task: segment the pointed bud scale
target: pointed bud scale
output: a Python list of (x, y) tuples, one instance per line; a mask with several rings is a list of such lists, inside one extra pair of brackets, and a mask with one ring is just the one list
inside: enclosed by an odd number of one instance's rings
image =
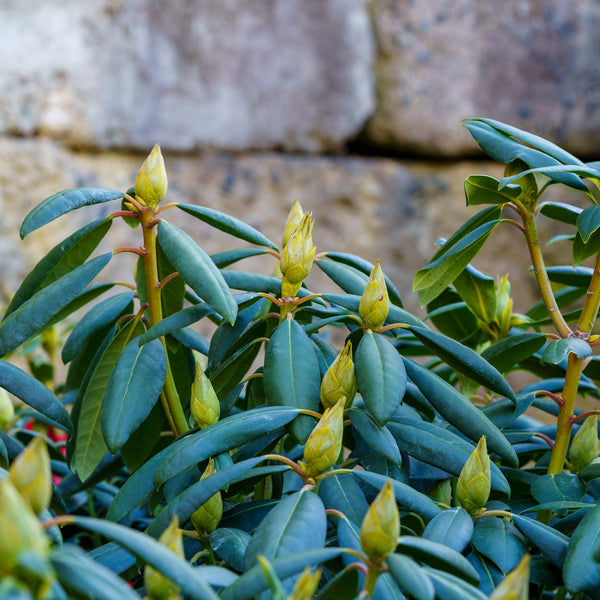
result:
[(306, 443), (304, 453), (304, 463), (300, 463), (302, 470), (309, 476), (316, 477), (329, 470), (337, 461), (342, 447), (343, 429), (343, 418), (345, 402), (345, 397), (341, 397), (333, 408), (326, 409), (321, 418), (311, 433)]
[(304, 213), (300, 204), (297, 198), (291, 208), (283, 231), (282, 248), (284, 248), (287, 244), (296, 230), (302, 219)]
[(167, 192), (168, 182), (164, 161), (161, 152), (159, 144), (156, 144), (151, 152), (143, 163), (136, 180), (135, 187), (135, 193), (136, 197), (149, 207), (155, 208), (164, 198)]
[(586, 418), (584, 422), (572, 440), (569, 452), (569, 459), (573, 473), (577, 473), (590, 464), (598, 456), (598, 438), (597, 415), (594, 414)]
[[(311, 270), (316, 249), (313, 245), (312, 239), (313, 221), (311, 217), (311, 213), (305, 213), (295, 231), (288, 242), (284, 247), (281, 254), (280, 263), (280, 268), (283, 276), (282, 287), (282, 297), (291, 297), (295, 296), (303, 281)], [(286, 286), (286, 292), (294, 292), (284, 294), (284, 286)]]
[(217, 422), (220, 415), (220, 403), (218, 398), (210, 381), (205, 374), (200, 363), (196, 362), (195, 369), (195, 379), (192, 386), (191, 403), (190, 407), (193, 418), (198, 427), (202, 429)]
[(362, 295), (359, 307), (359, 315), (366, 329), (377, 331), (383, 326), (387, 317), (389, 309), (389, 299), (384, 277), (378, 259), (374, 268), (372, 270), (368, 282)]
[[(220, 491), (213, 495), (210, 499), (201, 506), (192, 514), (191, 519), (192, 524), (198, 533), (203, 534), (210, 533), (216, 529), (221, 519), (223, 510), (221, 494)], [(206, 468), (201, 477), (202, 480), (215, 473), (214, 460), (211, 458)]]
[(496, 588), (490, 596), (488, 600), (528, 600), (529, 596), (530, 564), (530, 554), (525, 554), (515, 569), (509, 572), (502, 582)]
[[(179, 598), (179, 586), (169, 578), (149, 565), (146, 565), (144, 572), (144, 580), (145, 588), (150, 600), (175, 600)], [(179, 520), (176, 514), (172, 520), (169, 526), (162, 534), (159, 539), (159, 543), (168, 548), (181, 558), (185, 558), (183, 546), (182, 534), (179, 528)]]
[(2, 388), (0, 388), (0, 430), (4, 429), (13, 419), (15, 414), (14, 410), (14, 406), (7, 392)]
[(291, 594), (289, 595), (287, 600), (312, 600), (315, 595), (321, 575), (321, 570), (317, 569), (312, 574), (310, 571), (310, 567), (306, 567), (298, 579)]
[(21, 495), (29, 504), (34, 513), (38, 515), (49, 506), (53, 489), (51, 485), (52, 478), (49, 455), (45, 439), (37, 435), (17, 457), (10, 466), (9, 473), (9, 479)]
[(360, 543), (363, 550), (369, 559), (375, 562), (380, 562), (395, 549), (400, 532), (400, 520), (392, 482), (388, 479), (366, 513), (360, 529)]
[(345, 408), (349, 408), (352, 404), (356, 391), (356, 382), (354, 366), (352, 359), (352, 345), (349, 340), (345, 347), (336, 358), (324, 375), (320, 389), (321, 402), (325, 408), (331, 408), (338, 402), (340, 398), (345, 397), (346, 401)]
[(501, 339), (507, 337), (511, 327), (513, 301), (510, 295), (510, 284), (508, 280), (508, 274), (501, 278), (496, 285), (496, 314), (495, 319), (499, 326)]
[(487, 502), (491, 489), (491, 473), (490, 460), (487, 453), (486, 438), (482, 436), (477, 446), (463, 467), (457, 483), (456, 494), (457, 499), (462, 507), (472, 515), (480, 513)]

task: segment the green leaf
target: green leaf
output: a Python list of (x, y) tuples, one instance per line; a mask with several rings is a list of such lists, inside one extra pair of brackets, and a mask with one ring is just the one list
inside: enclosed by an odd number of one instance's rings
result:
[(77, 516), (74, 521), (78, 526), (101, 535), (117, 542), (140, 559), (149, 564), (179, 585), (183, 593), (196, 600), (218, 600), (216, 593), (209, 587), (200, 573), (172, 551), (147, 535), (133, 529), (103, 520)]
[(465, 181), (464, 188), (467, 201), (467, 205), (498, 204), (503, 204), (517, 199), (521, 194), (522, 190), (519, 185), (514, 185), (506, 186), (501, 189), (498, 188), (499, 180), (486, 175), (469, 175)]
[(299, 414), (295, 407), (265, 407), (236, 414), (228, 417), (200, 431), (191, 434), (174, 442), (170, 445), (156, 470), (154, 477), (155, 486), (159, 486), (185, 469), (205, 459), (241, 446), (252, 441), (285, 425)]
[(593, 270), (592, 268), (584, 267), (553, 266), (545, 268), (551, 282), (567, 285), (579, 288), (588, 288), (592, 278)]
[(84, 597), (92, 597), (104, 600), (139, 600), (139, 596), (121, 579), (103, 565), (88, 557), (82, 549), (72, 544), (67, 544), (55, 549), (50, 558), (53, 567), (59, 582), (68, 590)]
[(435, 589), (428, 576), (425, 570), (420, 567), (416, 562), (406, 556), (395, 553), (391, 553), (386, 557), (385, 562), (393, 579), (397, 583), (401, 590), (416, 600), (434, 600), (435, 596)]
[(555, 364), (561, 364), (572, 352), (578, 358), (584, 358), (592, 354), (592, 349), (588, 342), (580, 338), (562, 338), (564, 339), (554, 340), (549, 343), (543, 353), (541, 360), (542, 363)]
[(480, 355), (485, 359), (501, 373), (505, 373), (525, 359), (530, 357), (543, 347), (546, 341), (545, 335), (533, 333), (523, 333), (521, 334), (511, 335), (487, 347)]
[(531, 487), (531, 493), (537, 502), (542, 503), (561, 501), (572, 501), (579, 502), (584, 498), (586, 491), (586, 486), (577, 475), (566, 473), (559, 473), (539, 476)]
[(315, 261), (316, 265), (345, 292), (356, 295), (362, 294), (368, 281), (368, 275), (350, 266), (330, 260), (319, 259)]
[(497, 400), (485, 406), (481, 409), (490, 420), (498, 427), (502, 429), (514, 422), (517, 418), (526, 412), (535, 400), (535, 394), (531, 393), (519, 394), (516, 408), (513, 402), (507, 399)]
[(449, 547), (458, 552), (462, 552), (470, 541), (474, 530), (473, 520), (469, 514), (462, 508), (451, 508), (444, 511), (432, 519), (427, 525), (422, 535), (423, 538)]
[(368, 331), (362, 338), (359, 343), (354, 357), (356, 378), (358, 389), (369, 412), (382, 427), (397, 410), (405, 394), (407, 378), (403, 362), (398, 352), (388, 339), (381, 335)]
[(425, 567), (425, 570), (434, 586), (438, 600), (487, 600), (487, 596), (479, 590), (465, 581), (461, 578), (436, 569)]
[(578, 215), (576, 221), (577, 229), (583, 241), (588, 242), (592, 234), (600, 228), (600, 206), (595, 205), (586, 208)]
[(211, 547), (215, 555), (236, 571), (240, 572), (244, 571), (243, 562), (245, 551), (251, 536), (246, 532), (240, 529), (223, 527), (215, 530), (211, 533), (209, 538)]
[(476, 269), (469, 264), (465, 269), (454, 281), (454, 285), (458, 293), (473, 313), (485, 323), (489, 323), (493, 321), (496, 315), (496, 288), (494, 279)]
[(111, 341), (97, 363), (90, 377), (81, 401), (77, 423), (73, 466), (79, 477), (83, 482), (89, 477), (98, 465), (108, 450), (102, 432), (101, 419), (102, 401), (110, 375), (121, 353), (131, 338), (143, 331), (143, 325), (138, 322), (132, 322), (120, 330)]
[(582, 210), (582, 209), (576, 206), (559, 202), (544, 202), (539, 205), (539, 212), (549, 218), (570, 225), (576, 225), (577, 219)]
[(600, 562), (597, 558), (600, 554), (600, 505), (596, 505), (585, 515), (573, 533), (567, 549), (563, 570), (564, 583), (572, 593), (582, 592), (597, 586), (600, 579)]
[[(288, 406), (316, 411), (320, 401), (320, 374), (317, 356), (311, 340), (297, 322), (289, 318), (277, 326), (266, 347), (263, 376), (263, 385), (269, 404), (277, 406)], [(314, 419), (302, 414), (292, 425), (292, 434), (300, 443), (304, 443), (314, 427)]]
[[(503, 178), (500, 182), (501, 187), (512, 183), (517, 179), (523, 176), (537, 173), (542, 174), (556, 181), (560, 181), (564, 183), (563, 179), (565, 175), (570, 176), (574, 175), (593, 180), (598, 180), (600, 177), (600, 171), (596, 168), (585, 166), (581, 166), (578, 164), (566, 164), (564, 165), (556, 165), (545, 167), (540, 167), (534, 168), (524, 171), (517, 175), (508, 176)], [(577, 189), (585, 192), (588, 196), (592, 197), (589, 190), (578, 187)]]
[[(432, 423), (410, 419), (394, 417), (394, 421), (386, 425), (394, 437), (400, 450), (421, 461), (441, 469), (458, 477), (462, 469), (474, 449), (473, 445), (450, 431)], [(508, 496), (510, 495), (510, 486), (501, 471), (492, 462), (491, 467), (492, 488)]]
[(477, 444), (482, 435), (486, 435), (488, 448), (507, 460), (513, 466), (518, 466), (518, 458), (512, 446), (498, 428), (475, 406), (452, 386), (427, 369), (408, 359), (404, 359), (405, 364), (408, 375), (435, 409), (452, 425)]
[(518, 530), (510, 522), (503, 518), (491, 517), (476, 520), (471, 545), (481, 554), (490, 559), (505, 575), (516, 567), (527, 550), (526, 546)]
[(112, 221), (99, 219), (80, 229), (54, 247), (45, 257), (41, 259), (29, 273), (14, 295), (5, 312), (5, 318), (38, 291), (84, 263), (94, 250), (110, 228)]
[(351, 408), (345, 411), (345, 416), (350, 418), (353, 429), (358, 433), (374, 452), (379, 453), (388, 460), (397, 465), (401, 464), (401, 456), (394, 438), (385, 426), (381, 427), (371, 414), (359, 408)]
[(66, 213), (84, 206), (97, 204), (119, 199), (123, 197), (123, 193), (118, 191), (100, 188), (91, 188), (85, 187), (65, 190), (47, 198), (43, 201), (28, 214), (24, 220), (20, 230), (20, 235), (22, 239), (30, 233)]
[(368, 503), (363, 492), (355, 478), (350, 477), (346, 477), (344, 472), (334, 476), (330, 476), (320, 481), (318, 488), (318, 493), (322, 500), (326, 509), (334, 509), (338, 510), (354, 523), (360, 525), (369, 507)]
[(564, 534), (549, 526), (534, 519), (517, 515), (513, 515), (512, 520), (521, 533), (527, 537), (544, 555), (548, 557), (553, 564), (562, 570), (565, 559), (569, 542), (569, 538)]
[(237, 312), (237, 305), (223, 276), (207, 254), (197, 245), (193, 239), (180, 229), (165, 221), (161, 221), (158, 226), (158, 240), (168, 260), (197, 295), (205, 301), (219, 314), (232, 323), (234, 322)]
[(239, 248), (237, 249), (229, 250), (211, 254), (210, 258), (220, 270), (221, 269), (247, 258), (255, 256), (263, 255), (267, 253), (265, 250), (254, 248)]
[(53, 283), (43, 288), (0, 322), (0, 357), (5, 356), (34, 334), (41, 330), (67, 305), (73, 300), (108, 263), (112, 256), (111, 252), (97, 257), (80, 266)]
[(161, 342), (157, 339), (139, 348), (137, 337), (131, 340), (123, 350), (110, 374), (102, 401), (101, 416), (102, 431), (107, 446), (111, 453), (115, 454), (149, 415), (159, 396), (165, 381), (167, 369), (167, 362), (165, 350)]
[(188, 307), (163, 319), (144, 333), (139, 339), (139, 344), (142, 345), (150, 342), (158, 338), (174, 332), (197, 322), (206, 316), (214, 312), (211, 307), (206, 304), (201, 304)]
[(473, 350), (448, 337), (431, 330), (411, 326), (411, 332), (427, 347), (431, 350), (452, 368), (502, 396), (508, 397), (516, 403), (516, 397), (512, 389), (504, 377), (484, 358)]
[(352, 475), (379, 490), (383, 487), (388, 480), (391, 481), (396, 499), (401, 505), (406, 506), (409, 510), (418, 514), (428, 520), (441, 513), (441, 510), (433, 500), (424, 494), (414, 489), (408, 485), (396, 480), (390, 480), (389, 477), (377, 473), (355, 469), (352, 471)]
[(0, 388), (4, 389), (51, 420), (57, 427), (72, 433), (73, 425), (66, 409), (50, 389), (27, 373), (7, 362), (0, 360)]
[(330, 579), (324, 587), (317, 593), (316, 600), (335, 600), (356, 598), (359, 591), (359, 577), (358, 570), (353, 568), (346, 568)]
[[(281, 278), (238, 271), (224, 270), (221, 273), (226, 283), (233, 289), (254, 292), (269, 293), (279, 297), (281, 290)], [(301, 297), (308, 294), (301, 288), (297, 295)]]
[(573, 260), (573, 265), (578, 266), (589, 257), (596, 256), (600, 250), (600, 231), (596, 231), (592, 233), (588, 242), (583, 242), (580, 234), (579, 233), (574, 237), (572, 246)]
[(278, 246), (271, 241), (259, 231), (242, 221), (236, 218), (216, 210), (201, 206), (180, 203), (176, 205), (185, 212), (207, 223), (213, 227), (245, 241), (261, 246), (267, 247), (279, 251)]
[(128, 309), (132, 306), (132, 301), (134, 297), (134, 292), (124, 292), (111, 297), (99, 303), (86, 313), (74, 328), (66, 341), (62, 350), (62, 361), (66, 364), (72, 360), (81, 352), (88, 341), (100, 332), (103, 331)]

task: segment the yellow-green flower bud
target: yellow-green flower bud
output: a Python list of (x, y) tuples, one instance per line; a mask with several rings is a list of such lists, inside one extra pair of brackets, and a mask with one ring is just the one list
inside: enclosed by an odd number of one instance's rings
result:
[[(179, 598), (179, 586), (169, 578), (151, 566), (147, 564), (144, 571), (144, 580), (145, 588), (150, 600), (175, 600)], [(179, 528), (179, 520), (176, 514), (172, 520), (169, 526), (160, 536), (159, 541), (162, 545), (168, 548), (181, 558), (185, 558), (183, 546), (182, 534)]]
[(27, 503), (23, 499), (15, 487), (9, 480), (0, 480), (0, 574), (4, 576), (13, 573), (16, 565), (18, 556), (21, 552), (29, 551), (41, 557), (45, 557), (48, 552), (48, 540), (38, 520)]
[(359, 315), (366, 329), (377, 331), (383, 326), (387, 317), (389, 309), (389, 299), (384, 277), (378, 259), (375, 266), (371, 271), (369, 279), (361, 298), (359, 309)]
[(488, 600), (528, 600), (529, 596), (529, 588), (530, 554), (525, 554), (515, 569), (509, 572), (502, 582), (496, 588), (490, 596)]
[(14, 406), (7, 392), (2, 388), (0, 388), (0, 430), (3, 429), (13, 420), (15, 412), (14, 410)]
[(310, 567), (306, 567), (297, 581), (291, 594), (289, 595), (287, 600), (312, 600), (316, 592), (321, 575), (321, 569), (316, 569), (312, 574), (310, 571)]
[(316, 477), (329, 470), (337, 461), (342, 447), (343, 429), (343, 419), (345, 400), (343, 396), (333, 407), (325, 410), (321, 418), (311, 433), (306, 443), (304, 453), (304, 463), (300, 463), (302, 470), (309, 476)]
[(52, 493), (52, 478), (49, 454), (45, 439), (39, 435), (32, 440), (24, 450), (17, 457), (11, 465), (9, 471), (9, 478), (11, 482), (31, 508), (37, 516), (49, 506)]
[(597, 415), (594, 414), (586, 418), (584, 422), (572, 440), (569, 452), (569, 458), (572, 472), (577, 473), (590, 464), (598, 456), (598, 440)]
[(512, 316), (513, 300), (510, 296), (510, 284), (508, 280), (508, 275), (503, 276), (505, 277), (500, 278), (496, 286), (496, 315), (495, 319), (500, 329), (500, 338), (502, 339), (508, 336), (512, 322)]
[(356, 383), (354, 367), (352, 359), (352, 345), (349, 340), (345, 347), (336, 358), (324, 375), (320, 389), (321, 402), (325, 408), (331, 408), (344, 396), (346, 400), (345, 408), (350, 408), (356, 392)]
[[(221, 519), (223, 510), (221, 494), (220, 491), (213, 495), (210, 499), (201, 506), (192, 514), (191, 519), (192, 524), (198, 533), (203, 534), (210, 533), (216, 529)], [(211, 458), (206, 468), (201, 477), (201, 480), (215, 473), (214, 460)]]
[(157, 143), (142, 165), (136, 180), (135, 187), (135, 191), (136, 197), (149, 207), (155, 208), (165, 197), (167, 191), (168, 183), (164, 161), (161, 152), (159, 143)]
[(371, 561), (380, 562), (395, 549), (400, 532), (400, 520), (392, 482), (388, 479), (366, 513), (360, 529), (360, 543), (363, 550)]
[(463, 467), (457, 482), (456, 495), (457, 499), (462, 507), (468, 512), (473, 515), (481, 512), (489, 497), (491, 489), (491, 473), (490, 460), (487, 453), (486, 438), (482, 436), (477, 446)]
[(301, 206), (297, 198), (291, 208), (283, 231), (282, 248), (284, 248), (287, 244), (296, 230), (301, 221), (304, 214)]
[(200, 363), (196, 362), (195, 369), (195, 379), (192, 386), (191, 403), (191, 413), (196, 424), (201, 429), (218, 422), (220, 414), (220, 403), (218, 398), (210, 381), (205, 374)]
[(288, 242), (284, 247), (281, 254), (280, 263), (280, 267), (282, 274), (282, 297), (291, 297), (295, 296), (303, 281), (310, 271), (312, 266), (316, 249), (313, 245), (312, 239), (313, 221), (311, 217), (311, 213), (305, 213), (295, 231)]

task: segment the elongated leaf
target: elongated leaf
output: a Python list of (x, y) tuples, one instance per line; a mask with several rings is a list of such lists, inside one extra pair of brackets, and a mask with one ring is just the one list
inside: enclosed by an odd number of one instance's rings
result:
[(237, 448), (285, 425), (298, 415), (298, 409), (291, 407), (265, 407), (240, 413), (230, 416), (202, 430), (176, 441), (168, 448), (157, 469), (154, 478), (155, 485), (159, 486), (185, 469), (212, 456)]
[(210, 535), (210, 542), (213, 552), (222, 560), (236, 571), (241, 572), (244, 570), (243, 561), (246, 548), (251, 536), (246, 532), (242, 530), (233, 528), (223, 528), (215, 529)]
[(579, 288), (588, 288), (590, 283), (593, 272), (593, 268), (583, 267), (557, 266), (553, 266), (546, 269), (550, 281)]
[(416, 562), (406, 556), (395, 553), (391, 553), (386, 557), (385, 561), (388, 566), (391, 575), (402, 591), (407, 593), (411, 597), (417, 600), (434, 600), (435, 596), (435, 589), (428, 577), (426, 571), (419, 566)]
[(362, 294), (368, 281), (368, 275), (348, 265), (333, 261), (320, 259), (314, 262), (318, 267), (343, 290), (348, 293), (358, 295)]
[(527, 333), (512, 335), (497, 342), (486, 348), (480, 355), (484, 358), (500, 372), (503, 373), (507, 372), (513, 367), (522, 361), (536, 353), (545, 343), (546, 339), (543, 334)]
[(108, 263), (112, 256), (111, 252), (97, 257), (78, 267), (60, 279), (42, 289), (0, 322), (0, 357), (4, 356), (13, 350), (32, 335), (42, 329), (58, 313), (84, 289), (90, 282)]
[(66, 213), (84, 206), (97, 204), (119, 199), (123, 197), (123, 193), (118, 191), (100, 188), (91, 188), (85, 187), (65, 190), (47, 198), (31, 211), (24, 220), (20, 230), (20, 235), (22, 239), (28, 234)]
[(562, 501), (573, 501), (578, 502), (582, 501), (586, 493), (586, 489), (585, 485), (577, 475), (566, 473), (559, 473), (539, 476), (531, 487), (531, 493), (537, 502), (544, 503)]
[(238, 248), (240, 249), (229, 250), (211, 254), (210, 257), (217, 267), (221, 269), (247, 258), (262, 255), (268, 253), (264, 250), (256, 248)]
[(195, 243), (193, 239), (180, 229), (164, 220), (158, 226), (158, 240), (168, 260), (198, 296), (204, 300), (219, 314), (232, 323), (236, 320), (237, 305), (226, 282), (221, 273), (206, 253)]
[(359, 408), (350, 408), (345, 412), (345, 416), (349, 417), (353, 427), (356, 431), (370, 447), (374, 451), (380, 454), (390, 461), (394, 464), (401, 464), (401, 456), (394, 438), (385, 426), (380, 427), (375, 419), (367, 412)]
[(0, 359), (0, 388), (4, 389), (51, 420), (59, 428), (72, 433), (73, 426), (67, 410), (50, 389), (19, 368)]
[(112, 454), (116, 453), (148, 416), (157, 401), (166, 377), (167, 363), (165, 350), (160, 340), (155, 340), (139, 348), (137, 338), (130, 341), (121, 353), (109, 377), (102, 401), (101, 418), (102, 431), (107, 446)]
[(562, 222), (571, 225), (576, 225), (577, 219), (582, 211), (579, 207), (564, 203), (556, 202), (544, 202), (539, 205), (539, 212), (548, 218)]
[(206, 304), (201, 304), (186, 308), (161, 320), (161, 321), (144, 333), (139, 339), (140, 345), (145, 344), (160, 337), (168, 334), (192, 324), (198, 321), (213, 312), (212, 308)]
[(490, 559), (505, 575), (517, 566), (527, 549), (522, 537), (517, 529), (508, 521), (502, 518), (491, 517), (477, 520), (471, 541), (472, 546), (481, 554)]
[[(278, 296), (281, 291), (281, 279), (275, 277), (245, 272), (229, 270), (222, 270), (222, 275), (227, 284), (233, 289), (254, 292), (261, 292), (273, 294)], [(299, 297), (306, 294), (302, 288), (298, 292)]]
[[(541, 167), (533, 168), (516, 175), (505, 177), (500, 181), (500, 186), (510, 185), (517, 179), (522, 176), (537, 173), (545, 175), (557, 181), (566, 175), (571, 176), (575, 175), (581, 177), (596, 180), (600, 179), (600, 171), (596, 168), (578, 164), (562, 164), (545, 167)], [(581, 191), (585, 191), (589, 195), (589, 191), (578, 187)]]
[(486, 435), (488, 448), (507, 460), (513, 466), (518, 466), (518, 458), (512, 446), (498, 428), (477, 408), (467, 399), (449, 384), (427, 369), (408, 359), (404, 359), (407, 374), (434, 407), (446, 420), (474, 442), (478, 442), (482, 435)]
[(506, 186), (501, 189), (498, 188), (499, 181), (492, 177), (485, 175), (469, 175), (465, 181), (464, 189), (468, 205), (497, 204), (503, 204), (514, 200), (519, 197), (522, 191), (519, 185), (512, 185)]
[[(320, 401), (320, 374), (318, 360), (312, 342), (299, 324), (292, 319), (286, 319), (276, 329), (266, 347), (263, 376), (263, 385), (269, 404), (277, 406), (288, 406), (316, 411)], [(291, 431), (295, 438), (302, 443), (306, 441), (314, 426), (314, 419), (303, 415), (294, 420)]]
[(180, 203), (176, 205), (185, 212), (207, 223), (213, 227), (245, 241), (261, 246), (267, 247), (278, 251), (278, 247), (259, 231), (242, 221), (236, 218), (216, 210), (201, 206)]
[(62, 351), (62, 361), (66, 364), (75, 358), (80, 353), (87, 342), (97, 334), (104, 330), (126, 310), (130, 306), (134, 296), (134, 292), (124, 292), (111, 297), (95, 305), (77, 324), (67, 339)]
[(513, 514), (512, 519), (515, 525), (543, 554), (547, 556), (550, 560), (557, 568), (562, 569), (565, 559), (569, 542), (569, 538), (564, 534), (549, 526), (534, 519)]
[(200, 573), (167, 547), (160, 544), (149, 536), (133, 529), (103, 520), (76, 516), (75, 521), (78, 526), (106, 537), (118, 543), (142, 560), (171, 579), (180, 586), (183, 593), (196, 600), (218, 600), (216, 593), (209, 587)]
[(581, 592), (597, 586), (600, 579), (600, 563), (597, 559), (600, 552), (600, 506), (596, 504), (583, 518), (573, 533), (567, 549), (563, 570), (564, 583), (572, 593)]
[[(427, 496), (419, 492), (408, 485), (396, 480), (391, 480), (396, 500), (410, 510), (420, 515), (426, 519), (431, 519), (442, 512), (436, 503)], [(357, 469), (352, 471), (352, 475), (359, 479), (380, 490), (389, 478), (378, 473), (360, 470)]]
[(411, 330), (421, 342), (454, 369), (495, 392), (512, 400), (516, 403), (516, 397), (512, 389), (504, 377), (486, 360), (473, 350), (439, 333), (426, 329), (412, 327)]
[(502, 429), (508, 426), (520, 416), (525, 413), (535, 400), (535, 394), (520, 394), (517, 400), (517, 406), (511, 401), (507, 399), (503, 399), (492, 402), (481, 409), (490, 420), (498, 427)]
[(318, 493), (322, 500), (326, 509), (334, 509), (341, 512), (351, 521), (356, 524), (360, 525), (369, 506), (364, 494), (355, 478), (347, 477), (340, 473), (338, 476), (330, 476), (320, 482), (318, 489)]
[[(393, 422), (388, 423), (387, 427), (395, 438), (401, 452), (405, 452), (411, 456), (451, 474), (459, 476), (462, 468), (475, 448), (471, 444), (452, 432), (437, 425), (417, 420), (395, 417)], [(499, 491), (506, 495), (510, 495), (510, 486), (501, 471), (492, 462), (491, 469), (492, 489)]]
[(343, 598), (356, 598), (359, 591), (359, 575), (357, 569), (346, 568), (335, 576), (321, 589), (316, 597), (319, 600), (337, 600)]
[(600, 228), (600, 206), (594, 205), (585, 209), (578, 215), (576, 223), (578, 232), (579, 232), (583, 241), (588, 242), (592, 234)]
[(565, 339), (554, 340), (550, 342), (544, 351), (541, 360), (542, 362), (552, 364), (561, 364), (571, 353), (575, 354), (577, 358), (584, 358), (592, 354), (592, 349), (588, 342), (580, 338), (563, 338)]
[(436, 593), (438, 600), (487, 600), (487, 596), (478, 589), (461, 578), (440, 570), (427, 567), (424, 568), (434, 586)]
[(406, 373), (402, 359), (393, 345), (383, 336), (369, 331), (362, 338), (358, 345), (355, 355), (355, 371), (358, 389), (363, 398), (366, 408), (382, 427), (396, 411), (401, 402), (406, 390)]
[(434, 517), (427, 525), (423, 533), (422, 538), (442, 544), (451, 548), (458, 552), (462, 552), (470, 541), (474, 531), (473, 521), (469, 514), (462, 508), (452, 508), (444, 511), (440, 514)]
[(469, 264), (465, 269), (454, 281), (454, 285), (457, 291), (460, 296), (475, 315), (487, 324), (494, 319), (496, 311), (496, 303), (495, 284), (494, 279), (476, 269)]

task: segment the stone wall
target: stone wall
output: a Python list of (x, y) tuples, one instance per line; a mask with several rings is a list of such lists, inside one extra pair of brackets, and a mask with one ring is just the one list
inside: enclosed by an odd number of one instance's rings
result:
[[(461, 183), (470, 172), (500, 173), (499, 166), (477, 161), (477, 147), (459, 121), (470, 116), (489, 116), (549, 137), (578, 155), (596, 159), (600, 149), (600, 69), (597, 58), (600, 41), (600, 7), (595, 0), (514, 0), (493, 3), (469, 0), (191, 0), (167, 3), (159, 0), (19, 0), (0, 0), (0, 65), (0, 247), (3, 270), (0, 304), (4, 303), (27, 269), (66, 233), (108, 209), (102, 206), (83, 210), (20, 241), (17, 227), (26, 212), (49, 194), (68, 187), (91, 185), (125, 189), (131, 185), (144, 156), (158, 140), (165, 153), (170, 179), (170, 199), (205, 204), (249, 221), (277, 241), (289, 207), (296, 197), (316, 215), (315, 236), (318, 249), (349, 251), (381, 261), (413, 309), (416, 304), (409, 291), (413, 272), (429, 259), (437, 237), (449, 235), (473, 210), (465, 209)], [(515, 261), (526, 268), (525, 247), (497, 231), (478, 266), (494, 273), (505, 273)], [(210, 252), (231, 247), (226, 235), (199, 225), (202, 245)], [(514, 279), (521, 292), (532, 288), (526, 274)], [(130, 230), (112, 231), (114, 244), (124, 243)], [(258, 266), (267, 273), (274, 265), (266, 261)]]

